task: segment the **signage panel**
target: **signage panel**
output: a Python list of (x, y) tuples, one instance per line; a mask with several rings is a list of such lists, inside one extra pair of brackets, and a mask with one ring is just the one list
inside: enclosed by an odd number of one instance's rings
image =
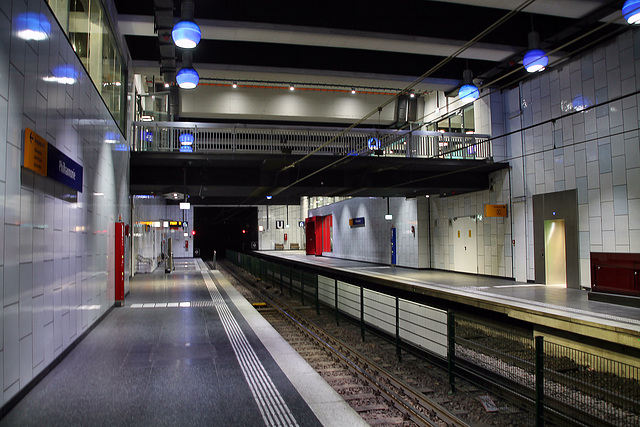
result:
[(507, 205), (505, 204), (488, 204), (486, 205), (485, 206), (485, 217), (506, 217), (507, 215)]
[(48, 142), (38, 135), (32, 130), (29, 128), (25, 128), (24, 164), (24, 167), (37, 173), (43, 176), (47, 176), (47, 166)]
[(49, 145), (48, 150), (47, 171), (47, 175), (51, 178), (68, 186), (82, 193), (83, 179), (83, 168), (77, 163), (64, 154), (59, 150), (50, 144)]
[(364, 227), (365, 225), (365, 218), (363, 217), (357, 217), (359, 218), (355, 218), (349, 219), (349, 223), (350, 227)]
[(37, 134), (31, 128), (25, 128), (24, 159), (23, 163), (24, 167), (41, 175), (49, 177), (70, 187), (82, 193), (83, 181), (83, 167), (64, 154)]

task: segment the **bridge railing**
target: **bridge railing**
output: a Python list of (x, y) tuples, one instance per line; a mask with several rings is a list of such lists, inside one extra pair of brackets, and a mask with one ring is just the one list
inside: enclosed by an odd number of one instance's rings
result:
[[(376, 155), (417, 158), (476, 159), (492, 159), (492, 149), (490, 137), (486, 135), (421, 131), (365, 129), (353, 129), (346, 132), (342, 128), (288, 127), (273, 127), (202, 123), (172, 122), (134, 122), (134, 139), (131, 147), (133, 151), (148, 152), (239, 153), (273, 154), (282, 153), (301, 155), (312, 153), (320, 155)], [(193, 135), (193, 142), (189, 145), (183, 145), (180, 141), (180, 137), (185, 134)]]

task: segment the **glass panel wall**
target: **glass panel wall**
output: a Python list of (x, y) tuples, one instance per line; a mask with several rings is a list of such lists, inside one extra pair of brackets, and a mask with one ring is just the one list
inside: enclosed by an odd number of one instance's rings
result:
[(475, 133), (475, 120), (473, 103), (455, 112), (428, 124), (425, 129), (428, 131), (452, 132), (461, 133)]
[(46, 0), (64, 31), (66, 32), (74, 50), (86, 69), (93, 82), (120, 128), (124, 132), (126, 121), (125, 95), (127, 70), (112, 28), (101, 0)]

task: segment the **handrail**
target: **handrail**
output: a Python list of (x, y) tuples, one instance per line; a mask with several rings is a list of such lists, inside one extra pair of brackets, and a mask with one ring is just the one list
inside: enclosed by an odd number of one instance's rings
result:
[[(282, 153), (300, 155), (306, 155), (317, 149), (317, 155), (359, 156), (382, 155), (388, 157), (463, 159), (492, 159), (492, 147), (489, 135), (470, 134), (407, 130), (373, 129), (356, 128), (342, 134), (343, 128), (248, 125), (240, 124), (202, 123), (186, 122), (134, 122), (133, 151), (149, 152), (252, 153)], [(182, 146), (179, 140), (180, 135), (190, 133), (195, 138), (191, 146)]]

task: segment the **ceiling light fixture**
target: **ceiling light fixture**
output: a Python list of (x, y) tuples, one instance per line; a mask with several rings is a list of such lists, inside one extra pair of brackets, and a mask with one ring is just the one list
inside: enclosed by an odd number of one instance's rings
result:
[(179, 141), (181, 145), (192, 145), (194, 141), (194, 135), (190, 133), (184, 133), (179, 136)]
[(192, 89), (197, 87), (199, 80), (199, 75), (192, 65), (192, 56), (191, 52), (183, 52), (183, 66), (178, 72), (176, 76), (176, 81), (181, 89)]
[(201, 31), (198, 25), (194, 21), (194, 4), (192, 0), (183, 0), (181, 4), (181, 18), (179, 22), (174, 25), (172, 32), (172, 37), (176, 46), (181, 48), (192, 49), (196, 47), (201, 38)]
[(479, 96), (479, 90), (473, 83), (473, 77), (472, 72), (469, 68), (463, 71), (463, 86), (460, 87), (458, 94), (459, 98), (466, 103), (475, 101)]
[(622, 12), (624, 17), (629, 24), (636, 24), (640, 23), (640, 0), (627, 0), (624, 4), (622, 8)]
[(233, 81), (232, 85), (232, 89), (233, 87), (234, 89), (238, 87), (238, 85), (236, 81)]
[(531, 31), (528, 35), (528, 39), (529, 51), (526, 52), (523, 59), (523, 64), (526, 70), (531, 73), (543, 71), (549, 63), (549, 59), (545, 52), (539, 48), (540, 42), (539, 34), (535, 31)]
[(356, 92), (355, 88), (352, 88), (351, 90), (351, 94), (356, 94)]
[(293, 84), (290, 84), (289, 89), (290, 91), (294, 91), (294, 89), (295, 89)]

